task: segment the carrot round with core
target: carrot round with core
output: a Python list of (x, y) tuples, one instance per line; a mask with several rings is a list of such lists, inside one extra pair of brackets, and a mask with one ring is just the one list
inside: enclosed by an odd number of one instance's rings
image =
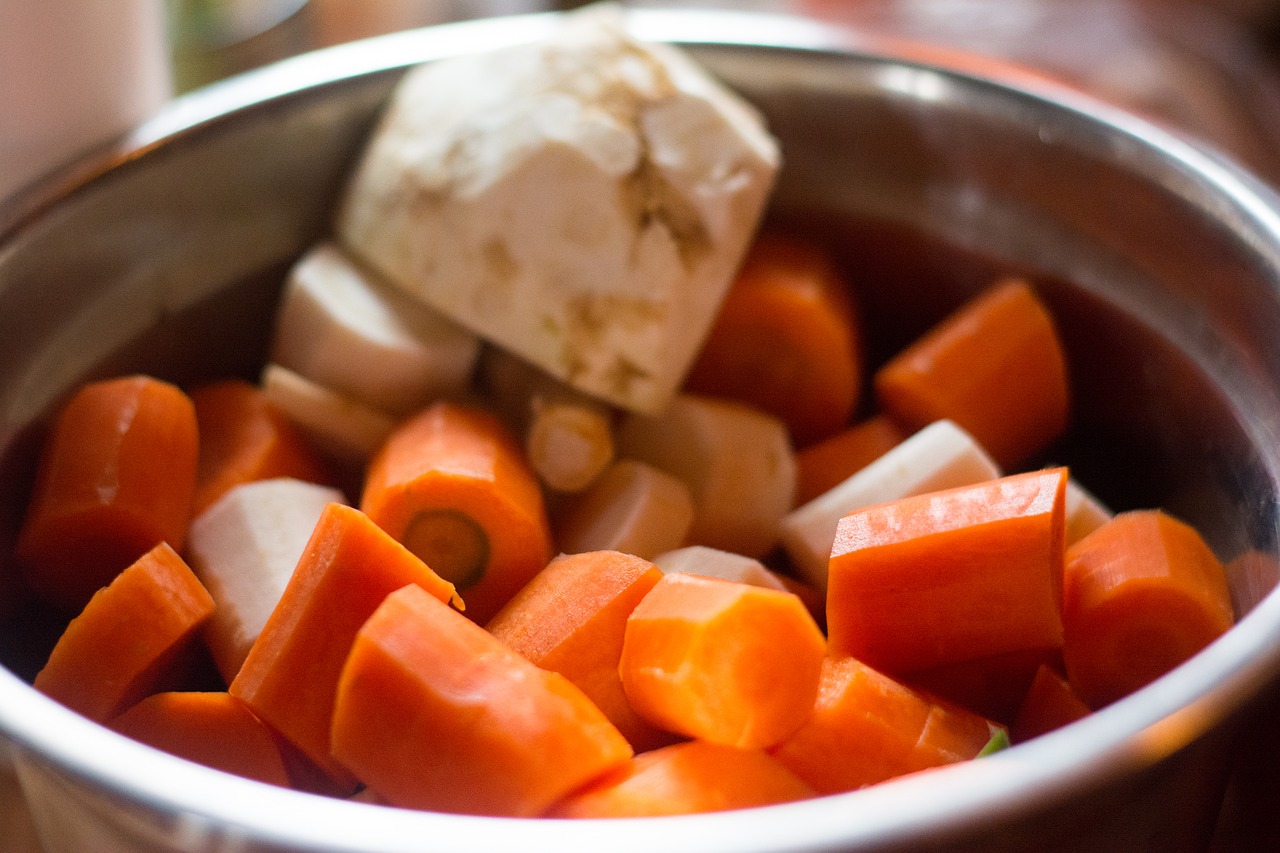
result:
[(828, 254), (813, 243), (777, 234), (762, 234), (751, 247), (734, 282), (726, 294), (702, 349), (690, 370), (685, 386), (692, 392), (743, 401), (784, 420), (797, 446), (828, 436), (846, 425), (861, 395), (863, 375), (861, 332), (847, 283)]
[(803, 505), (834, 487), (905, 440), (909, 435), (885, 415), (876, 415), (816, 443), (808, 445), (796, 453), (797, 482), (795, 505)]
[(79, 389), (55, 418), (47, 444), (40, 455), (34, 490), (16, 547), (28, 583), (41, 598), (66, 610), (79, 611), (94, 593), (160, 541), (181, 550), (191, 516), (198, 457), (198, 433), (194, 407), (188, 395), (167, 382), (141, 375), (88, 383)]
[(276, 735), (239, 700), (225, 692), (174, 692), (155, 693), (109, 721), (109, 727), (121, 734), (179, 757), (219, 770), (266, 783), (289, 787), (290, 782)]
[(241, 379), (224, 379), (197, 387), (191, 391), (199, 432), (199, 459), (193, 517), (198, 515), (234, 486), (249, 482), (285, 477), (326, 485), (330, 479), (319, 457), (289, 420), (269, 402), (260, 387)]
[(629, 760), (633, 750), (594, 704), (564, 676), (535, 666), (468, 619), (414, 586), (390, 594), (358, 633), (338, 684), (332, 731), (333, 754), (388, 803), (401, 807), (458, 813), (521, 817), (537, 816), (568, 793)]
[(853, 790), (913, 772), (975, 757), (998, 728), (978, 715), (959, 708), (941, 705), (885, 674), (851, 657), (826, 658), (823, 663), (821, 686), (812, 713), (800, 728), (769, 752), (819, 794), (832, 794)]
[(1051, 316), (1025, 280), (1010, 280), (997, 283), (962, 306), (880, 368), (873, 377), (874, 393), (882, 410), (910, 432), (943, 418), (952, 420), (971, 434), (1005, 468), (1015, 468), (1065, 433), (1069, 415), (1069, 392), (1065, 356)]
[(390, 592), (407, 585), (417, 585), (442, 602), (454, 598), (454, 588), (356, 509), (335, 503), (326, 506), (278, 602), (229, 687), (229, 692), (286, 738), (339, 787), (355, 782), (347, 770), (331, 757), (329, 737), (337, 681), (357, 631)]
[(1235, 621), (1224, 568), (1194, 528), (1156, 509), (1121, 513), (1068, 549), (1064, 572), (1063, 619), (1066, 631), (1064, 658), (1070, 682), (1089, 707), (1097, 708), (1122, 698), (1182, 663), (1227, 630)]
[(34, 688), (94, 721), (105, 722), (185, 672), (184, 656), (190, 649), (194, 635), (215, 609), (213, 600), (181, 557), (164, 542), (147, 552), (91, 598), (82, 612), (70, 621), (34, 682)]
[(660, 728), (692, 737), (744, 748), (763, 748), (779, 741), (797, 728), (812, 708), (826, 646), (820, 630), (800, 599), (792, 593), (690, 574), (669, 574), (657, 582), (628, 618), (618, 670), (628, 699), (637, 712)]
[(507, 603), (485, 627), (499, 640), (541, 668), (560, 673), (580, 688), (607, 716), (638, 752), (672, 742), (674, 736), (651, 725), (634, 712), (627, 701), (618, 671), (627, 617), (662, 576), (662, 571), (648, 560), (615, 551), (596, 551), (556, 557)]
[(551, 534), (539, 485), (517, 442), (495, 416), (478, 408), (441, 401), (405, 422), (389, 437), (368, 468), (361, 506), (371, 519), (458, 588), (467, 603), (467, 614), (481, 625), (552, 558)]
[(851, 655), (892, 675), (1014, 651), (1055, 648), (1061, 645), (1060, 587), (1063, 556), (1065, 467), (1010, 476), (881, 504), (851, 513), (840, 520), (829, 564), (827, 622), (831, 654)]
[(704, 741), (694, 740), (667, 746), (636, 756), (626, 765), (557, 803), (545, 816), (553, 818), (619, 818), (704, 813), (772, 805), (813, 797), (815, 792), (764, 750), (738, 748)]

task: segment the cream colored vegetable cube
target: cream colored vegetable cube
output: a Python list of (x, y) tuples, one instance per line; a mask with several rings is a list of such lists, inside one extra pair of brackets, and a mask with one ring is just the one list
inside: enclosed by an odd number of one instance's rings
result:
[(674, 46), (642, 43), (627, 33), (620, 11), (594, 7), (571, 14), (546, 40), (429, 63), (406, 74), (357, 166), (337, 218), (335, 231), (348, 250), (423, 302), (589, 394), (631, 410), (656, 413), (671, 400), (701, 344), (764, 210), (779, 164), (778, 145), (754, 110)]

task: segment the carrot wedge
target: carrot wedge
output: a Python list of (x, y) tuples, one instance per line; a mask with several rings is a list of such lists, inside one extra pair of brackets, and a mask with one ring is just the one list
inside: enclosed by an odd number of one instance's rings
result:
[(132, 376), (87, 384), (76, 392), (56, 417), (46, 446), (41, 455), (32, 499), (18, 539), (16, 553), (23, 564), (28, 585), (44, 600), (71, 611), (79, 611), (94, 593), (162, 540), (180, 551), (191, 515), (198, 460), (197, 422), (191, 398), (175, 386), (147, 376)]
[(828, 436), (846, 425), (860, 397), (863, 384), (861, 331), (848, 286), (831, 258), (814, 243), (778, 234), (761, 234), (750, 249), (735, 280), (723, 300), (716, 319), (686, 380), (689, 391), (743, 402), (784, 420), (797, 446)]
[(539, 484), (516, 441), (496, 417), (481, 409), (443, 401), (431, 406), (398, 427), (369, 465), (360, 507), (376, 523), (454, 585), (467, 601), (467, 615), (482, 625), (550, 560), (552, 550), (550, 529)]
[(1064, 573), (1063, 619), (1066, 629), (1064, 656), (1069, 680), (1086, 704), (1094, 708), (1114, 702), (1176, 667), (1226, 631), (1235, 621), (1224, 568), (1193, 527), (1155, 509), (1121, 513), (1068, 549)]
[(229, 687), (229, 693), (245, 702), (256, 715), (290, 741), (339, 787), (355, 780), (330, 754), (329, 733), (338, 678), (357, 631), (390, 592), (414, 583), (441, 601), (451, 601), (455, 589), (357, 510), (334, 502), (325, 508), (279, 601)]
[(1021, 650), (1056, 648), (1062, 644), (1063, 629), (1059, 603), (1063, 550), (1066, 469), (1060, 468), (1009, 476), (982, 483), (901, 499), (850, 513), (839, 522), (829, 567), (827, 622), (831, 654), (853, 656), (894, 676), (935, 666)]
[(821, 795), (853, 790), (921, 770), (975, 757), (997, 727), (975, 714), (938, 704), (893, 678), (851, 657), (828, 657), (823, 663), (821, 687), (812, 713), (798, 730), (770, 750), (772, 755)]
[(813, 797), (815, 792), (766, 752), (695, 740), (671, 745), (636, 756), (624, 767), (607, 775), (556, 804), (545, 816), (553, 818), (599, 818), (640, 817), (714, 812), (771, 805)]
[(763, 748), (777, 742), (797, 728), (812, 708), (825, 649), (821, 631), (799, 598), (792, 593), (688, 574), (669, 574), (657, 582), (628, 618), (618, 670), (627, 696), (638, 713), (661, 728), (692, 737), (744, 748)]
[(614, 551), (596, 551), (557, 557), (508, 602), (485, 627), (499, 640), (541, 668), (562, 674), (581, 689), (600, 708), (638, 752), (671, 742), (674, 736), (651, 725), (634, 712), (626, 698), (618, 671), (627, 617), (662, 576), (661, 570), (643, 558)]
[(276, 735), (239, 700), (225, 692), (164, 692), (147, 697), (109, 722), (109, 727), (121, 734), (190, 761), (247, 778), (289, 788), (290, 782)]
[(881, 409), (910, 432), (941, 418), (951, 419), (974, 436), (1003, 468), (1014, 468), (1048, 446), (1065, 431), (1070, 411), (1065, 356), (1051, 317), (1027, 282), (1017, 279), (999, 282), (975, 297), (880, 368), (873, 377), (874, 392)]
[(479, 626), (416, 587), (408, 587), (390, 594), (358, 633), (338, 684), (332, 731), (333, 754), (388, 803), (403, 807), (458, 813), (522, 817), (537, 816), (574, 789), (626, 762), (633, 754), (625, 739), (578, 688), (560, 674), (539, 668), (511, 650)]
[(95, 721), (106, 722), (182, 672), (183, 657), (200, 627), (214, 611), (213, 600), (181, 557), (164, 542), (154, 547), (93, 596), (82, 612), (69, 623), (34, 681), (34, 688)]
[(819, 442), (805, 446), (796, 453), (797, 482), (795, 504), (805, 504), (833, 488), (907, 439), (910, 435), (885, 415), (876, 415), (847, 428)]
[(1020, 743), (1049, 732), (1088, 716), (1092, 711), (1077, 694), (1066, 679), (1050, 666), (1042, 665), (1037, 671), (1029, 688), (1010, 727), (1010, 735), (1013, 743)]
[(249, 482), (286, 477), (319, 484), (328, 484), (329, 477), (319, 456), (304, 440), (300, 431), (270, 403), (259, 387), (242, 379), (227, 379), (209, 383), (191, 390), (199, 432), (199, 460), (196, 491), (192, 515), (196, 517), (234, 486)]

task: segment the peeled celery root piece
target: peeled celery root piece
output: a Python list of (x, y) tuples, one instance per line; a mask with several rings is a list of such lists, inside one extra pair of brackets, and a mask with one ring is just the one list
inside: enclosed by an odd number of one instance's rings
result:
[(629, 414), (621, 422), (616, 435), (620, 455), (644, 461), (683, 480), (690, 489), (695, 508), (694, 519), (685, 544), (704, 545), (760, 559), (778, 542), (781, 519), (791, 509), (796, 487), (796, 464), (787, 429), (781, 420), (744, 404), (682, 393), (660, 416)]
[(756, 110), (674, 46), (640, 42), (628, 32), (618, 7), (596, 6), (560, 18), (561, 23), (539, 41), (427, 63), (404, 76), (356, 166), (336, 217), (335, 232), (347, 249), (399, 287), (470, 329), (588, 393), (631, 410), (656, 413), (675, 395), (757, 227), (779, 166), (779, 149)]

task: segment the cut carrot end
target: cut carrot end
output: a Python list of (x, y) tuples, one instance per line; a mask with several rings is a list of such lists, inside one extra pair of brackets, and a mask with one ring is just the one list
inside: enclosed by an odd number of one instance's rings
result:
[(1067, 630), (1064, 657), (1070, 682), (1089, 706), (1096, 708), (1124, 697), (1182, 663), (1231, 627), (1234, 617), (1224, 568), (1194, 528), (1155, 509), (1121, 513), (1068, 549), (1064, 575), (1064, 622)]
[(354, 787), (354, 777), (331, 756), (329, 738), (333, 704), (338, 678), (357, 631), (391, 591), (414, 584), (441, 602), (451, 599), (455, 589), (357, 509), (334, 503), (326, 506), (280, 599), (228, 690), (247, 704), (258, 716), (282, 734), (333, 780), (335, 787)]
[(795, 733), (771, 750), (771, 754), (820, 794), (832, 794), (853, 790), (910, 773), (976, 757), (998, 726), (971, 712), (937, 703), (889, 676), (851, 657), (828, 657), (823, 664), (821, 686), (811, 715)]
[[(428, 518), (426, 533), (413, 533), (414, 542), (428, 560), (443, 560), (442, 570), (459, 576), (458, 590), (466, 602), (468, 615), (481, 625), (552, 558), (552, 538), (539, 483), (515, 439), (494, 415), (476, 407), (441, 401), (404, 422), (391, 435), (369, 465), (360, 506), (377, 525), (402, 542), (415, 519)], [(441, 539), (450, 530), (461, 535), (461, 541), (446, 546)], [(457, 513), (452, 522), (447, 515), (429, 515), (442, 509)], [(476, 527), (483, 536), (486, 545), (481, 549)], [(486, 557), (480, 566), (474, 566), (482, 551)], [(428, 549), (424, 542), (435, 540)]]
[(885, 503), (850, 513), (840, 521), (829, 565), (827, 623), (832, 654), (851, 655), (893, 675), (1011, 652), (1052, 648), (1062, 645), (1063, 629), (1059, 603), (1063, 553), (1065, 468), (1016, 475)]
[(458, 813), (526, 817), (537, 816), (571, 791), (624, 763), (633, 753), (623, 737), (579, 689), (558, 673), (542, 670), (502, 644), (488, 632), (416, 587), (407, 587), (389, 595), (359, 631), (341, 675), (334, 710), (332, 733), (333, 754), (388, 802), (403, 807)]
[(650, 724), (636, 713), (626, 698), (618, 669), (628, 616), (663, 575), (655, 565), (639, 557), (614, 551), (594, 551), (557, 557), (527, 585), (485, 626), (496, 638), (539, 667), (562, 674), (582, 690), (599, 707), (637, 751), (644, 751), (673, 742), (677, 737)]
[(1050, 732), (1090, 715), (1091, 710), (1073, 689), (1068, 681), (1053, 668), (1048, 666), (1041, 666), (1037, 671), (1010, 728), (1010, 733), (1014, 743), (1020, 743)]
[(941, 418), (951, 419), (966, 430), (1005, 468), (1016, 468), (1065, 433), (1069, 415), (1069, 395), (1065, 355), (1051, 317), (1028, 283), (1017, 279), (999, 282), (964, 305), (879, 369), (873, 378), (876, 398), (883, 411), (911, 432)]
[(81, 610), (93, 594), (160, 541), (181, 549), (191, 516), (198, 461), (198, 431), (192, 400), (176, 386), (145, 375), (89, 383), (78, 390), (55, 418), (48, 441), (41, 453), (32, 499), (15, 548), (23, 564), (28, 584), (43, 600), (71, 611)]
[(401, 539), (402, 543), (442, 577), (461, 589), (466, 589), (481, 581), (489, 561), (489, 541), (484, 529), (470, 516), (453, 509), (434, 509), (419, 512), (410, 520)]
[(287, 787), (291, 784), (276, 737), (243, 703), (224, 692), (167, 692), (149, 696), (110, 721), (110, 727), (119, 733), (179, 757), (219, 770), (270, 784)]
[(792, 593), (694, 575), (674, 574), (664, 576), (639, 603), (627, 621), (619, 672), (628, 699), (639, 714), (661, 729), (742, 748), (762, 748), (777, 742), (799, 726), (812, 707), (825, 650), (823, 636), (802, 602)]
[(638, 755), (627, 765), (556, 804), (545, 816), (557, 818), (617, 818), (704, 813), (765, 806), (813, 797), (814, 791), (767, 753), (759, 750), (747, 750), (701, 741), (687, 741)]
[(95, 721), (106, 722), (181, 672), (181, 660), (196, 632), (214, 611), (214, 601), (179, 555), (163, 542), (144, 555), (92, 598), (83, 611), (69, 623), (33, 684), (36, 689)]

